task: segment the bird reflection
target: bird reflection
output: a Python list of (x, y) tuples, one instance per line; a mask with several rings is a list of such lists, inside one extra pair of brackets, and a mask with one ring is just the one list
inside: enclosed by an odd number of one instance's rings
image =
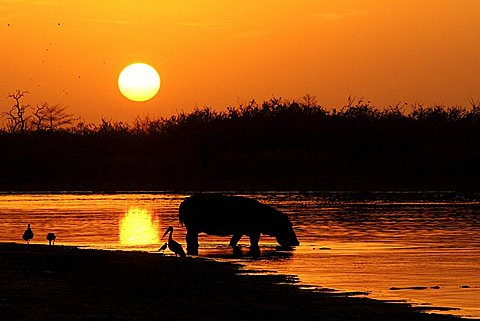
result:
[(170, 250), (175, 253), (175, 256), (179, 255), (182, 257), (186, 257), (185, 251), (184, 250), (182, 246), (172, 238), (173, 228), (171, 225), (165, 232), (162, 238), (164, 237), (169, 233), (168, 243), (167, 243), (169, 250)]

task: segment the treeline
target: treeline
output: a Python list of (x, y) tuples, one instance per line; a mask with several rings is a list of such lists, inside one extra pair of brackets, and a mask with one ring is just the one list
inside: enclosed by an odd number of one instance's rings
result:
[(308, 95), (301, 100), (271, 99), (260, 104), (255, 101), (223, 111), (204, 108), (166, 118), (139, 118), (132, 124), (104, 120), (99, 124), (86, 124), (82, 122), (53, 128), (26, 128), (22, 131), (3, 130), (0, 134), (0, 189), (5, 190), (284, 190), (329, 190), (428, 189), (433, 190), (476, 189), (480, 188), (480, 104), (473, 102), (471, 108), (415, 105), (397, 105), (382, 109), (375, 108), (367, 101), (350, 99), (347, 105), (337, 110), (327, 110), (318, 105), (314, 97)]

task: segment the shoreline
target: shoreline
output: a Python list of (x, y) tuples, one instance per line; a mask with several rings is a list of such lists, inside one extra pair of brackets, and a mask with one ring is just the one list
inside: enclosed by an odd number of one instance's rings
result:
[(461, 318), (447, 315), (420, 313), (431, 310), (435, 307), (414, 307), (406, 303), (392, 303), (366, 298), (350, 297), (339, 292), (309, 290), (292, 285), (291, 276), (283, 275), (246, 274), (237, 263), (221, 262), (195, 257), (179, 258), (144, 252), (93, 250), (67, 246), (30, 245), (13, 243), (0, 243), (0, 320), (158, 320), (162, 319), (177, 320), (420, 320), (461, 320)]
[(163, 187), (153, 186), (150, 188), (130, 188), (110, 186), (103, 187), (93, 186), (88, 186), (84, 188), (71, 188), (71, 186), (55, 187), (45, 187), (43, 186), (35, 188), (29, 187), (21, 187), (14, 189), (0, 187), (0, 195), (24, 195), (47, 194), (70, 194), (74, 195), (105, 194), (177, 194), (214, 193), (239, 194), (280, 194), (284, 193), (295, 194), (321, 194), (344, 193), (348, 194), (391, 193), (439, 193), (452, 194), (456, 193), (475, 194), (480, 192), (480, 187), (467, 187), (462, 185), (444, 186), (417, 185), (413, 186), (408, 185), (396, 186), (372, 185), (332, 186), (327, 187), (323, 186), (318, 187), (314, 186), (285, 186), (281, 187), (263, 186), (252, 188), (251, 185), (247, 185), (239, 188), (231, 188), (231, 186), (212, 186), (208, 188), (167, 186)]

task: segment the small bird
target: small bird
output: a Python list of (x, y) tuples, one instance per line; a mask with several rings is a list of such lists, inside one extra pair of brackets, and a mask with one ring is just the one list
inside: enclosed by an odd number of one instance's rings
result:
[(167, 248), (168, 244), (169, 243), (164, 243), (159, 249), (158, 251), (163, 251)]
[(29, 244), (30, 240), (34, 238), (34, 234), (31, 228), (29, 223), (28, 226), (24, 233), (23, 234), (22, 238)]
[(175, 256), (179, 255), (182, 257), (186, 257), (185, 251), (184, 251), (182, 246), (179, 243), (172, 239), (173, 228), (171, 225), (165, 232), (162, 238), (166, 236), (168, 232), (169, 233), (168, 244), (168, 249), (175, 253)]
[(49, 242), (49, 245), (53, 245), (52, 244), (54, 245), (56, 237), (55, 233), (48, 233), (46, 237), (46, 238)]

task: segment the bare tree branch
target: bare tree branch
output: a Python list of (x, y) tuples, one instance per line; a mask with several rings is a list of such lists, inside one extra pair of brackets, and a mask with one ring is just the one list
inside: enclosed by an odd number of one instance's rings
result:
[(32, 124), (33, 125), (35, 130), (37, 131), (42, 130), (47, 117), (46, 112), (46, 108), (47, 110), (48, 106), (47, 102), (45, 102), (40, 105), (37, 104), (33, 114), (34, 121), (33, 119)]
[(53, 105), (46, 105), (46, 118), (48, 123), (46, 128), (50, 130), (55, 130), (60, 128), (63, 126), (72, 124), (75, 119), (73, 114), (66, 113), (67, 107), (62, 104), (57, 104)]
[(16, 90), (15, 92), (8, 95), (8, 98), (12, 98), (15, 102), (14, 104), (8, 112), (4, 112), (2, 115), (6, 117), (8, 123), (8, 127), (11, 132), (23, 132), (26, 130), (30, 116), (26, 115), (27, 110), (31, 105), (27, 105), (21, 104), (20, 100), (30, 92), (26, 91)]

